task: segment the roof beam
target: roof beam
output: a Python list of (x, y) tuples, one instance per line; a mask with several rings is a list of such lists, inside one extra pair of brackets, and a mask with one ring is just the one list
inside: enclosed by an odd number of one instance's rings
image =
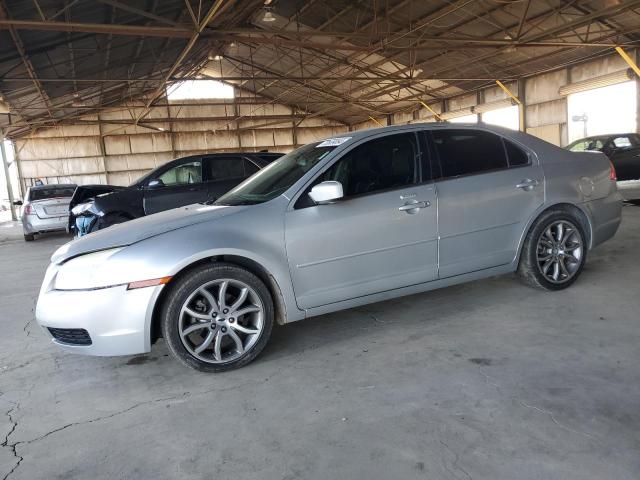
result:
[(101, 34), (126, 35), (133, 36), (147, 36), (181, 38), (191, 38), (194, 34), (193, 28), (180, 26), (172, 27), (146, 26), (140, 25), (122, 25), (72, 22), (45, 21), (29, 20), (18, 20), (14, 19), (0, 18), (0, 29), (31, 30), (39, 30), (65, 32), (79, 32)]
[(122, 3), (117, 0), (98, 0), (102, 3), (107, 4), (115, 8), (143, 17), (162, 23), (170, 25), (173, 27), (180, 27), (176, 22), (155, 14), (152, 12), (148, 12), (126, 4)]

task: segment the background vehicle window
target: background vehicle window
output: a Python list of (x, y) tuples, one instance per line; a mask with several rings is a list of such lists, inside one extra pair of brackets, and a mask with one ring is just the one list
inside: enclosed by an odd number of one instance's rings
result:
[(575, 152), (580, 152), (585, 151), (587, 146), (587, 142), (585, 141), (580, 141), (576, 143), (569, 147), (569, 150)]
[(435, 147), (439, 155), (444, 177), (452, 177), (471, 174), (491, 170), (507, 168), (507, 161), (501, 137), (488, 132), (469, 130), (437, 130), (432, 133)]
[(250, 176), (257, 172), (259, 169), (255, 164), (247, 159), (243, 159), (244, 167), (244, 176)]
[(188, 163), (182, 164), (172, 168), (162, 174), (157, 178), (160, 180), (167, 186), (198, 183), (202, 182), (202, 170), (200, 160)]
[(616, 148), (622, 148), (631, 147), (632, 145), (631, 141), (629, 137), (623, 136), (625, 137), (617, 137), (613, 139), (613, 142)]
[(503, 139), (507, 153), (509, 167), (525, 165), (529, 164), (529, 158), (526, 152), (516, 145), (508, 140)]
[(345, 197), (398, 187), (415, 183), (417, 178), (417, 163), (418, 151), (415, 133), (402, 134), (391, 135), (369, 141), (353, 149), (327, 170), (316, 183), (329, 180), (336, 180), (342, 183)]
[(30, 201), (42, 200), (51, 198), (68, 197), (72, 197), (75, 191), (75, 187), (53, 187), (49, 188), (41, 188), (33, 190), (30, 190), (29, 199)]
[(208, 166), (208, 175), (206, 176), (207, 180), (215, 181), (218, 180), (224, 180), (232, 178), (240, 178), (245, 176), (244, 158), (238, 157), (223, 157), (221, 158), (210, 158), (206, 163)]

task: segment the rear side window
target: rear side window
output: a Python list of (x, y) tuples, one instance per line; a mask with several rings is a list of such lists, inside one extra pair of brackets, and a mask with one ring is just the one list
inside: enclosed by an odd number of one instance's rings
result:
[(473, 174), (491, 170), (504, 169), (508, 167), (507, 159), (501, 137), (488, 132), (469, 130), (436, 130), (432, 132), (433, 143), (439, 157), (442, 169), (443, 178)]
[(508, 140), (504, 139), (505, 148), (507, 153), (509, 167), (512, 167), (526, 165), (529, 163), (529, 158), (527, 153), (515, 144)]
[(232, 178), (240, 178), (245, 176), (244, 171), (244, 159), (239, 157), (221, 157), (219, 158), (211, 158), (206, 161), (208, 173), (205, 177), (205, 179), (215, 181), (220, 180), (224, 180)]
[(42, 188), (30, 190), (29, 199), (30, 201), (45, 200), (43, 199), (55, 198), (72, 197), (75, 191), (75, 187), (67, 187), (63, 188), (59, 187), (54, 187), (50, 188)]

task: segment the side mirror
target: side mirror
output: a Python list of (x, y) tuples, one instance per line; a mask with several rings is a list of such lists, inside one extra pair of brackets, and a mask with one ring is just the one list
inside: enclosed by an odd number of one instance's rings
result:
[(155, 179), (148, 182), (147, 187), (149, 189), (156, 189), (161, 188), (165, 186), (164, 182), (160, 179)]
[(344, 196), (342, 184), (337, 181), (325, 181), (314, 186), (308, 194), (312, 200), (318, 204), (323, 204), (330, 203), (343, 197)]
[(17, 200), (13, 202), (13, 205), (16, 206), (21, 206), (23, 205), (23, 201), (19, 200)]

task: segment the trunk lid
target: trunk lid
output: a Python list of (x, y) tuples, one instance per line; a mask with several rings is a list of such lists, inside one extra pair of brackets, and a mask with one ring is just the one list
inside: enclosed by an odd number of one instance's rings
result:
[(39, 218), (44, 219), (58, 217), (66, 217), (68, 214), (70, 197), (60, 197), (58, 198), (50, 198), (43, 200), (39, 200), (31, 202), (32, 207)]

